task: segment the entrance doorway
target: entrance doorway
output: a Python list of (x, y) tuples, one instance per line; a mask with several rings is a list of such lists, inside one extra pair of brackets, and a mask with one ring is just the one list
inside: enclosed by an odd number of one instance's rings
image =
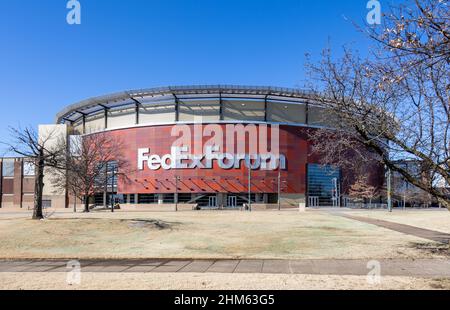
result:
[(307, 191), (309, 206), (318, 208), (321, 207), (340, 207), (341, 195), (341, 184), (342, 180), (341, 175), (341, 170), (337, 167), (326, 165), (325, 166), (317, 164), (307, 164)]
[(209, 197), (208, 198), (208, 207), (213, 208), (217, 207), (217, 197), (215, 196), (211, 196)]
[(312, 208), (316, 208), (320, 207), (319, 197), (309, 197), (309, 207)]
[(237, 197), (235, 196), (228, 196), (228, 198), (227, 207), (232, 208), (237, 208)]

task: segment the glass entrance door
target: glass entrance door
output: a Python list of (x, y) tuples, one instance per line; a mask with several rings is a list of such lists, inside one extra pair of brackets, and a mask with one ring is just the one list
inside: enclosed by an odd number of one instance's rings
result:
[(341, 170), (335, 167), (327, 165), (323, 166), (318, 164), (307, 164), (307, 194), (311, 199), (309, 202), (311, 207), (339, 207), (340, 203), (341, 193), (340, 194), (342, 180), (341, 175)]
[(309, 207), (312, 208), (316, 208), (320, 207), (319, 197), (309, 197)]
[(237, 208), (237, 197), (235, 196), (229, 196), (228, 199), (228, 203), (227, 203), (228, 205), (227, 206), (231, 208)]
[(208, 200), (208, 207), (214, 208), (212, 207), (217, 207), (217, 197), (215, 196), (210, 196)]

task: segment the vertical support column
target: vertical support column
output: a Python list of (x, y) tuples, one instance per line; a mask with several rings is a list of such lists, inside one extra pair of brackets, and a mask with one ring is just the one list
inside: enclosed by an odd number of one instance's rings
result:
[(107, 129), (108, 129), (108, 114), (109, 112), (107, 108), (105, 108), (104, 111), (104, 128)]
[(224, 120), (223, 105), (222, 93), (220, 93), (219, 96), (220, 96), (219, 101), (219, 109), (220, 117), (220, 121), (223, 121)]
[(309, 103), (307, 100), (306, 104), (305, 113), (305, 121), (306, 125), (309, 125)]
[(265, 97), (265, 101), (264, 105), (265, 103), (264, 114), (264, 122), (267, 122), (268, 120), (268, 96), (270, 95), (266, 95)]
[(82, 123), (82, 134), (86, 134), (86, 114), (84, 112), (78, 111), (74, 111), (80, 114), (81, 115)]
[(178, 98), (174, 95), (175, 99), (175, 122), (179, 122), (179, 102)]
[(226, 202), (226, 195), (223, 193), (218, 193), (217, 196), (217, 204), (219, 208), (220, 209), (224, 209), (222, 208), (227, 207)]
[(158, 200), (158, 204), (161, 205), (164, 203), (163, 196), (163, 194), (157, 194)]
[(14, 194), (13, 203), (15, 207), (23, 208), (22, 207), (23, 193), (23, 160), (21, 159), (17, 159), (14, 163)]
[(135, 111), (136, 115), (135, 115), (136, 117), (136, 121), (135, 119), (136, 125), (139, 125), (140, 119), (140, 104), (136, 102)]
[(139, 204), (139, 200), (138, 202), (139, 197), (138, 194), (134, 194), (134, 204), (137, 205)]
[(86, 134), (86, 117), (84, 113), (82, 116), (82, 120), (83, 134)]

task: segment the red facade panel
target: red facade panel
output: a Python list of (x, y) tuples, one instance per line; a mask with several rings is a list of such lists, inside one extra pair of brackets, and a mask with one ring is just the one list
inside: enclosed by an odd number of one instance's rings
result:
[(23, 179), (23, 193), (30, 194), (34, 193), (35, 185), (35, 178), (27, 177)]
[[(124, 148), (123, 152), (129, 163), (130, 170), (125, 177), (119, 178), (119, 193), (175, 193), (175, 176), (179, 177), (179, 193), (242, 193), (248, 191), (248, 170), (243, 163), (240, 168), (226, 170), (219, 167), (218, 162), (214, 161), (212, 169), (191, 169), (151, 170), (144, 166), (144, 170), (138, 170), (138, 148), (150, 148), (150, 154), (165, 155), (170, 153), (173, 142), (179, 137), (171, 137), (172, 126), (151, 126), (117, 130), (107, 133), (122, 141)], [(286, 156), (287, 164), (286, 170), (282, 170), (281, 177), (287, 186), (283, 192), (287, 193), (304, 194), (306, 187), (306, 165), (308, 161), (308, 143), (306, 139), (306, 129), (301, 127), (287, 126), (281, 126), (279, 135), (280, 153)], [(252, 170), (252, 192), (277, 193), (278, 171), (258, 170)], [(192, 135), (191, 142), (193, 146), (196, 138), (198, 142), (202, 138)], [(203, 137), (203, 145), (212, 137)], [(225, 125), (220, 125), (225, 133), (226, 133)], [(266, 150), (260, 150), (258, 145), (258, 152), (266, 152)], [(270, 140), (266, 143), (270, 146)], [(194, 128), (190, 127), (194, 133)]]
[(22, 207), (22, 198), (23, 182), (22, 184), (23, 178), (22, 180), (23, 174), (23, 162), (21, 161), (15, 161), (14, 166), (14, 205), (21, 207)]
[[(246, 193), (248, 189), (248, 169), (243, 163), (240, 168), (224, 169), (220, 168), (217, 160), (213, 161), (212, 169), (165, 169), (151, 170), (145, 164), (143, 170), (138, 170), (138, 149), (145, 148), (150, 149), (149, 155), (157, 155), (161, 157), (170, 153), (174, 142), (180, 137), (171, 137), (173, 126), (165, 125), (114, 130), (106, 133), (120, 140), (124, 147), (123, 154), (127, 160), (129, 169), (126, 176), (119, 177), (118, 192), (125, 194), (137, 193), (146, 194), (163, 194), (176, 192), (176, 177), (178, 177), (178, 193)], [(307, 163), (319, 163), (319, 158), (310, 156), (311, 144), (308, 140), (308, 128), (293, 126), (279, 126), (279, 143), (280, 153), (286, 157), (286, 169), (281, 171), (281, 192), (287, 194), (305, 194), (306, 190)], [(278, 180), (279, 174), (278, 170), (252, 170), (252, 193), (278, 193)], [(383, 175), (382, 168), (374, 165), (367, 164), (371, 171), (375, 170), (373, 184), (378, 186), (382, 185)], [(193, 150), (195, 144), (202, 146), (212, 137), (192, 134), (190, 154)], [(350, 182), (357, 177), (352, 174), (344, 172), (347, 176), (343, 185), (345, 192)], [(262, 146), (258, 144), (258, 153), (265, 153), (266, 143)], [(226, 125), (219, 125), (226, 134)], [(190, 125), (191, 132), (194, 133), (194, 126)], [(270, 146), (270, 139), (266, 144)], [(226, 149), (220, 153), (227, 153)], [(250, 152), (247, 146), (246, 153)], [(9, 190), (8, 186), (3, 188)]]
[(14, 179), (10, 178), (3, 178), (2, 185), (2, 193), (5, 194), (10, 195), (14, 194)]

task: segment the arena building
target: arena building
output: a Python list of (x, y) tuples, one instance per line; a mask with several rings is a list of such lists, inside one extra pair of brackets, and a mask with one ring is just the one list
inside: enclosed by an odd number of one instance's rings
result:
[[(308, 138), (308, 131), (332, 126), (326, 122), (327, 111), (315, 104), (314, 97), (304, 92), (293, 89), (266, 87), (227, 86), (189, 86), (185, 87), (170, 87), (128, 91), (90, 99), (69, 106), (57, 114), (55, 125), (39, 126), (40, 136), (55, 128), (71, 142), (75, 137), (102, 133), (123, 141), (123, 152), (134, 170), (127, 172), (126, 179), (118, 177), (107, 193), (98, 193), (91, 201), (98, 205), (105, 204), (111, 195), (125, 208), (157, 208), (169, 210), (174, 206), (210, 208), (237, 208), (250, 203), (255, 208), (297, 207), (302, 204), (311, 207), (344, 206), (348, 183), (343, 181), (348, 172), (340, 168), (320, 165), (320, 158), (311, 155), (311, 142)], [(2, 171), (2, 206), (24, 206), (23, 202), (29, 203), (33, 188), (32, 173), (23, 159), (4, 159)], [(67, 191), (56, 193), (47, 178), (45, 189), (46, 205), (54, 207), (70, 207), (71, 200)], [(211, 127), (224, 133), (220, 139), (225, 141), (232, 135), (235, 140), (232, 152), (229, 145), (223, 149), (208, 144), (212, 136)], [(192, 131), (190, 138), (193, 147), (173, 147), (179, 137), (173, 135), (174, 126)], [(372, 183), (380, 188), (384, 183), (383, 169), (377, 169)], [(248, 146), (243, 151), (234, 149), (241, 140), (246, 140)], [(251, 133), (259, 137), (268, 134), (268, 139), (253, 139)], [(200, 145), (200, 152), (194, 152), (195, 145)], [(252, 142), (256, 144), (256, 148), (249, 147)]]

